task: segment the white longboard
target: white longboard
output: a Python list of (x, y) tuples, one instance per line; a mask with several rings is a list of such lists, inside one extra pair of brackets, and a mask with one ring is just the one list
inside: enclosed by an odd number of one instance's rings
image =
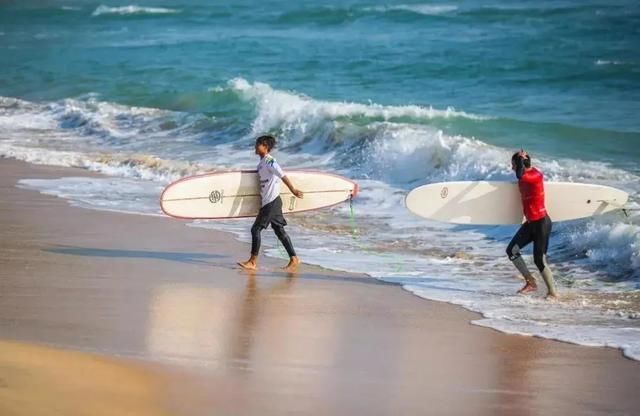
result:
[[(413, 189), (406, 197), (406, 205), (409, 210), (418, 216), (438, 221), (461, 224), (492, 225), (521, 224), (524, 220), (522, 205), (517, 183), (480, 181), (474, 182), (468, 181), (429, 184)], [(601, 214), (621, 208), (628, 201), (628, 193), (611, 187), (597, 185), (560, 182), (545, 182), (545, 205), (552, 221), (572, 220)]]
[[(258, 175), (256, 171), (235, 171), (200, 175), (183, 178), (167, 186), (162, 193), (160, 200), (161, 208), (166, 215), (183, 219), (216, 219), (249, 217), (256, 216), (261, 206)], [(357, 183), (340, 176), (321, 172), (288, 170), (287, 175), (296, 188), (304, 193), (304, 197), (300, 199), (292, 195), (286, 186), (282, 183), (280, 195), (283, 201), (283, 213), (295, 213), (329, 207), (356, 196), (358, 189)]]

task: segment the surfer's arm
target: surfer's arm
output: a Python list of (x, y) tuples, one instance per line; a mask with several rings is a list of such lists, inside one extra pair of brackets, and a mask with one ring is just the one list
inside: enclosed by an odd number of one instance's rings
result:
[(294, 195), (299, 198), (303, 198), (303, 193), (300, 191), (296, 189), (287, 176), (283, 176), (281, 179), (289, 189), (293, 195)]

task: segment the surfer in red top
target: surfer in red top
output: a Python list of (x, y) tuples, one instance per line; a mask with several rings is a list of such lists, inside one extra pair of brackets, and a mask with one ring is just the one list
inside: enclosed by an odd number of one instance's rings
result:
[(521, 256), (520, 250), (533, 241), (534, 261), (546, 284), (548, 291), (547, 297), (557, 297), (553, 276), (546, 260), (546, 254), (552, 226), (552, 222), (546, 211), (544, 199), (544, 180), (542, 172), (531, 166), (531, 158), (525, 151), (519, 151), (512, 156), (512, 167), (518, 179), (518, 185), (522, 199), (523, 211), (526, 220), (522, 225), (509, 244), (506, 251), (510, 259), (523, 276), (525, 280), (525, 284), (517, 293), (526, 293), (536, 291), (537, 287), (536, 281)]

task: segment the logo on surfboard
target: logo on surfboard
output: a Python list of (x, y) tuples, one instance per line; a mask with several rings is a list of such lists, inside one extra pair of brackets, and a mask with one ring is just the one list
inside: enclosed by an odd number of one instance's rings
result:
[(222, 191), (215, 190), (210, 193), (209, 198), (210, 202), (214, 204), (219, 202), (222, 203), (223, 197), (223, 191)]
[(448, 194), (448, 187), (443, 187), (440, 193), (441, 198), (443, 199), (447, 198)]

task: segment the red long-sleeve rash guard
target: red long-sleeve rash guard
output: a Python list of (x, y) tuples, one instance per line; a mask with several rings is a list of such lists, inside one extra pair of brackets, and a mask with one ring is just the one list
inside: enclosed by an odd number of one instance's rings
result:
[(544, 188), (544, 178), (542, 172), (541, 172), (535, 168), (530, 169), (525, 171), (519, 179), (518, 184), (522, 201), (523, 211), (527, 221), (532, 222), (543, 218), (548, 214), (545, 207)]

